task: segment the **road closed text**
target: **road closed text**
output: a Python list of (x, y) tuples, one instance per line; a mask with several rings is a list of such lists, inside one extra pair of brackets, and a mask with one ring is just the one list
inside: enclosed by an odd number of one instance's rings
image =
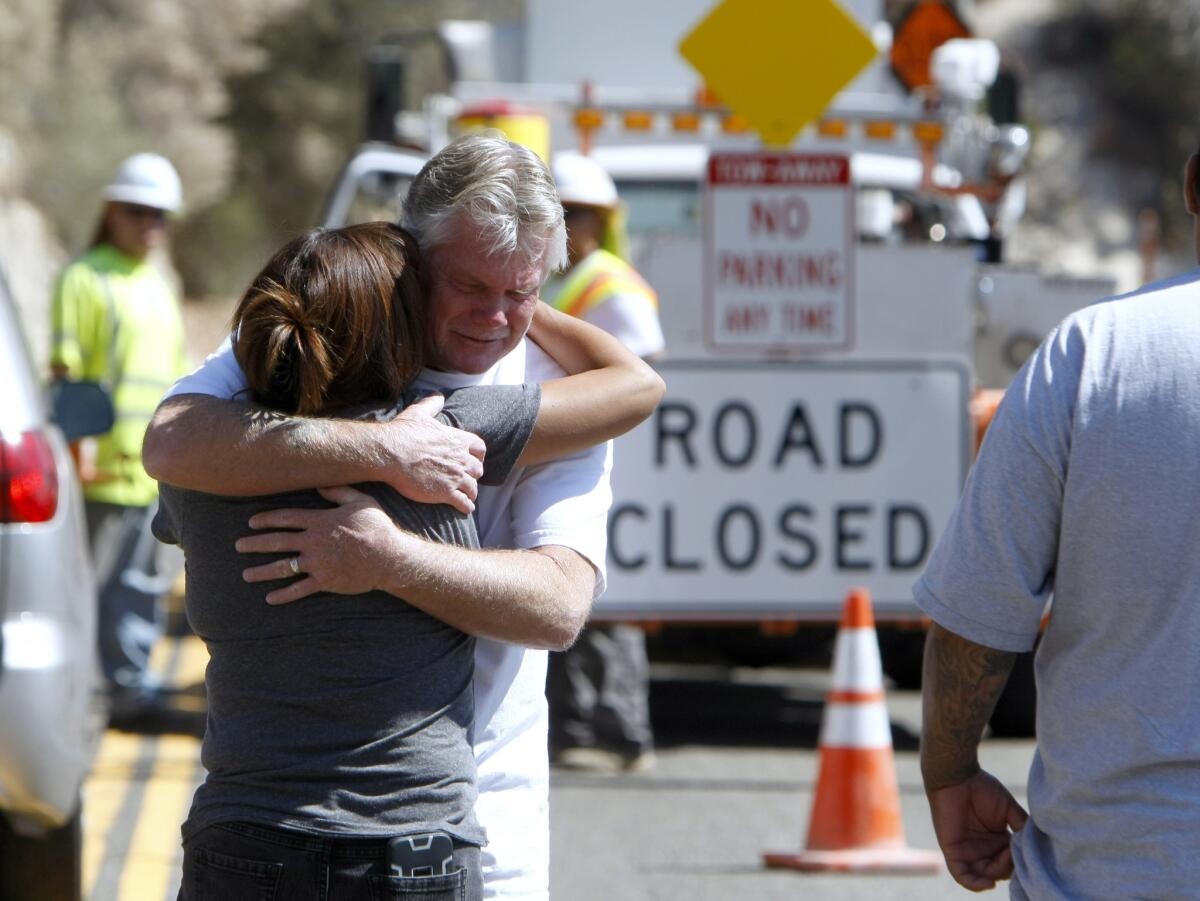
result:
[[(676, 524), (680, 511), (668, 503), (653, 511), (638, 503), (627, 503), (613, 509), (609, 521), (609, 564), (632, 572), (652, 564), (667, 570), (700, 572), (709, 566), (718, 566), (728, 571), (745, 571), (770, 562), (786, 572), (803, 573), (821, 562), (822, 545), (831, 557), (829, 564), (835, 572), (915, 571), (923, 564), (930, 549), (931, 528), (928, 513), (915, 504), (889, 504), (881, 507), (868, 502), (838, 504), (820, 513), (803, 501), (793, 501), (775, 510), (764, 511), (748, 503), (732, 503), (716, 513), (708, 546), (683, 547)], [(877, 531), (884, 529), (884, 553), (880, 555)]]
[[(792, 482), (792, 494), (767, 507), (734, 498), (714, 509), (706, 547), (689, 547), (683, 540), (678, 504), (667, 502), (653, 508), (634, 500), (614, 505), (609, 522), (610, 562), (618, 568), (637, 570), (653, 563), (667, 570), (701, 571), (710, 566), (738, 572), (766, 564), (791, 572), (807, 572), (828, 554), (827, 565), (840, 572), (873, 572), (881, 569), (914, 570), (922, 565), (930, 549), (930, 516), (918, 500), (906, 499), (879, 504), (869, 500), (844, 500), (819, 510), (804, 496), (802, 482)], [(795, 458), (812, 473), (861, 470), (875, 465), (885, 451), (884, 415), (872, 402), (846, 399), (832, 405), (832, 422), (818, 422), (804, 401), (792, 401), (779, 422), (761, 422), (753, 406), (743, 399), (728, 399), (710, 408), (709, 421), (703, 422), (697, 404), (671, 399), (659, 406), (653, 421), (653, 468), (661, 472), (676, 467), (715, 472), (718, 478), (736, 479), (739, 471), (784, 471)]]
[(964, 474), (965, 379), (959, 369), (905, 371), (902, 367), (738, 366), (687, 367), (662, 366), (669, 393), (652, 418), (617, 443), (613, 473), (614, 499), (608, 526), (608, 593), (600, 605), (635, 610), (641, 604), (698, 613), (746, 603), (758, 610), (837, 599), (846, 584), (865, 584), (881, 597), (905, 596), (948, 518)]

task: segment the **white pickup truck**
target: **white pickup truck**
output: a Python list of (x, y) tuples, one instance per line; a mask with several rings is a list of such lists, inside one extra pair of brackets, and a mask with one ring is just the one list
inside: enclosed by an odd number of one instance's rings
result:
[[(379, 143), (363, 146), (348, 163), (329, 197), (323, 224), (398, 218), (405, 191), (427, 155), (482, 106), (540, 112), (548, 121), (549, 151), (582, 145), (613, 176), (627, 214), (631, 261), (658, 293), (667, 354), (659, 366), (669, 390), (655, 417), (617, 442), (609, 532), (608, 591), (596, 604), (596, 617), (644, 621), (667, 644), (683, 624), (760, 624), (786, 656), (829, 639), (848, 590), (864, 586), (871, 592), (889, 673), (906, 685), (918, 679), (923, 623), (910, 589), (953, 509), (988, 414), (986, 388), (994, 399), (1046, 333), (1067, 313), (1113, 292), (1109, 280), (1055, 278), (1000, 262), (1003, 237), (1023, 209), (1022, 167), (1030, 135), (1018, 124), (994, 122), (980, 107), (995, 47), (969, 40), (947, 48), (938, 100), (907, 93), (877, 61), (786, 148), (765, 148), (725, 108), (672, 102), (663, 86), (602, 85), (459, 83), (404, 119), (429, 145), (424, 152)], [(1015, 711), (1016, 732), (1032, 722), (1032, 688), (1014, 677)], [(554, 4), (534, 0), (529, 11), (531, 34), (565, 14)], [(583, 63), (549, 51), (529, 64), (541, 75)], [(856, 0), (848, 5), (865, 23), (882, 19), (878, 0)], [(699, 0), (670, 0), (671, 13), (682, 21), (706, 5)]]

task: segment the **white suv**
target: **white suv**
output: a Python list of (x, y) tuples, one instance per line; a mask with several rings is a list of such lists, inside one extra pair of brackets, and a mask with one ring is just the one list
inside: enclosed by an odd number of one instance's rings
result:
[(65, 384), (56, 387), (52, 403), (63, 428), (51, 421), (48, 402), (30, 357), (14, 302), (0, 273), (0, 479), (0, 833), (0, 901), (75, 901), (80, 895), (81, 786), (92, 760), (100, 730), (95, 701), (97, 681), (96, 644), (97, 591), (89, 554), (81, 491), (66, 439), (104, 431), (111, 427), (111, 406), (104, 408), (104, 395), (95, 385)]

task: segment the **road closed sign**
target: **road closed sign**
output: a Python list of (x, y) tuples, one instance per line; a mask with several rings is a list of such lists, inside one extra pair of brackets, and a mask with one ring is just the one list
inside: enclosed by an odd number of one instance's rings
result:
[(664, 363), (660, 367), (668, 392), (653, 417), (616, 442), (613, 478), (614, 501), (608, 523), (608, 591), (597, 603), (597, 615), (655, 618), (732, 618), (834, 616), (850, 587), (868, 587), (880, 614), (914, 615), (910, 592), (958, 498), (969, 460), (968, 371), (964, 361), (857, 362), (788, 363)]
[(854, 220), (848, 156), (748, 152), (712, 154), (709, 161), (706, 195), (705, 262), (706, 328), (709, 343), (715, 350), (760, 350), (767, 354), (790, 350), (846, 349), (852, 344)]

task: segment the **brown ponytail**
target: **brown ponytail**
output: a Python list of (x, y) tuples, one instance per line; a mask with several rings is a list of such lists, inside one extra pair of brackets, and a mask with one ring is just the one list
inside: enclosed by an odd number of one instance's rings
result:
[(312, 415), (336, 407), (375, 401), (394, 402), (423, 366), (424, 299), (419, 286), (415, 241), (394, 224), (378, 222), (331, 230), (314, 230), (288, 243), (272, 257), (241, 298), (233, 318), (234, 352), (256, 401), (284, 412)]

